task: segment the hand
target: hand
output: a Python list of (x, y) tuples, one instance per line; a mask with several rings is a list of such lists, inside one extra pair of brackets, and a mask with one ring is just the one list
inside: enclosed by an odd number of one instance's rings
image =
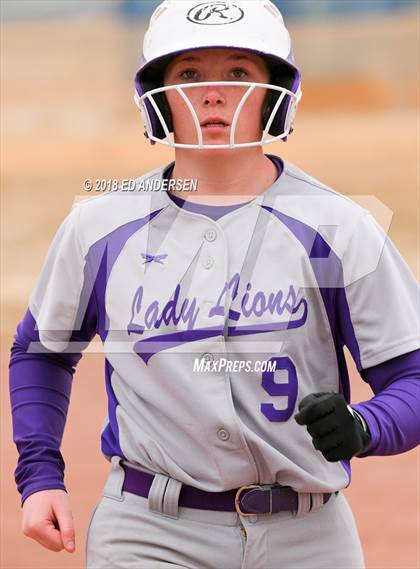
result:
[(307, 425), (307, 429), (312, 438), (315, 449), (321, 451), (327, 461), (333, 462), (341, 460), (348, 460), (363, 450), (370, 440), (370, 434), (364, 430), (361, 422), (352, 415), (343, 396), (337, 393), (314, 393), (305, 397), (299, 404), (299, 413), (293, 416), (299, 425)]
[(64, 548), (69, 552), (75, 551), (75, 534), (70, 502), (68, 495), (64, 490), (58, 489), (40, 491), (30, 495), (24, 502), (22, 508), (23, 513), (22, 518), (22, 530), (25, 536), (32, 538), (46, 548), (56, 552), (60, 551)]

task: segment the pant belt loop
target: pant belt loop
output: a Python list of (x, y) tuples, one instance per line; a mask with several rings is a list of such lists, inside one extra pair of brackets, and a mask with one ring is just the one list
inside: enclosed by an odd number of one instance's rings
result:
[(111, 470), (108, 477), (103, 491), (103, 495), (110, 498), (120, 501), (124, 500), (122, 493), (122, 487), (124, 479), (124, 471), (121, 464), (121, 457), (114, 455), (111, 459)]
[(300, 517), (307, 514), (310, 510), (311, 504), (311, 495), (312, 494), (308, 493), (299, 492), (298, 495), (298, 509), (296, 513), (296, 517)]
[(324, 504), (323, 500), (324, 494), (322, 493), (312, 493), (312, 506), (310, 512), (315, 511), (322, 507)]
[(152, 484), (150, 488), (148, 496), (148, 500), (149, 510), (158, 513), (163, 513), (163, 503), (164, 495), (166, 487), (168, 480), (168, 476), (158, 473), (154, 477)]
[(169, 477), (164, 496), (163, 507), (163, 511), (166, 516), (177, 519), (179, 516), (179, 497), (182, 486), (182, 482)]
[(155, 475), (149, 491), (148, 500), (149, 510), (165, 516), (177, 519), (178, 517), (178, 503), (180, 491), (181, 491), (182, 483), (163, 474), (159, 473)]

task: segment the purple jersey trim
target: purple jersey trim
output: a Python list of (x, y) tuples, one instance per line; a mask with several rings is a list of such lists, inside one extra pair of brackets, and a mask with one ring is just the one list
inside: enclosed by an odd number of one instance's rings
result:
[(351, 406), (363, 416), (369, 428), (372, 439), (359, 457), (374, 455), (390, 455), (405, 452), (420, 444), (420, 349), (403, 355), (362, 371), (362, 378), (369, 383), (375, 395), (372, 399)]
[[(109, 319), (106, 313), (105, 306), (105, 297), (108, 280), (113, 267), (122, 249), (128, 240), (132, 235), (150, 222), (154, 217), (160, 213), (161, 209), (153, 212), (143, 218), (132, 221), (118, 228), (98, 241), (90, 247), (86, 257), (86, 266), (90, 273), (90, 281), (94, 283), (93, 288), (98, 310), (98, 332), (102, 340), (105, 341), (109, 330)], [(86, 284), (89, 279), (85, 279)]]
[[(201, 204), (197, 204), (183, 199), (173, 192), (167, 191), (168, 195), (177, 206), (189, 211), (207, 216), (216, 221), (225, 215), (245, 205), (250, 202), (245, 202), (226, 206), (222, 206)], [(283, 171), (283, 162), (279, 157), (267, 154), (266, 156), (275, 164), (277, 171), (277, 180), (281, 175)], [(171, 178), (175, 163), (172, 163), (165, 171), (163, 177), (165, 179), (169, 179)]]
[[(162, 210), (156, 210), (143, 218), (127, 223), (104, 237), (93, 245), (89, 250), (87, 256), (87, 266), (91, 272), (91, 279), (94, 283), (94, 294), (98, 308), (98, 332), (103, 342), (107, 339), (109, 328), (109, 319), (105, 307), (105, 298), (107, 285), (111, 271), (122, 249), (130, 237), (150, 222)], [(118, 401), (112, 388), (111, 377), (114, 370), (110, 363), (106, 359), (105, 366), (105, 381), (108, 398), (108, 423), (102, 433), (101, 438), (101, 450), (105, 456), (115, 455), (125, 458), (119, 442), (119, 431), (116, 416)]]
[(277, 217), (281, 222), (285, 224), (292, 233), (301, 243), (306, 251), (319, 286), (319, 290), (324, 304), (336, 350), (339, 373), (339, 387), (348, 402), (350, 402), (350, 389), (348, 372), (343, 350), (344, 344), (348, 347), (360, 373), (361, 368), (360, 352), (351, 320), (350, 313), (345, 293), (341, 262), (321, 235), (311, 227), (268, 206), (261, 206)]
[(114, 369), (107, 359), (105, 361), (105, 382), (108, 401), (108, 422), (101, 435), (101, 449), (104, 455), (111, 457), (115, 455), (122, 457), (125, 457), (119, 443), (119, 430), (116, 415), (116, 410), (118, 402), (111, 384), (111, 379)]

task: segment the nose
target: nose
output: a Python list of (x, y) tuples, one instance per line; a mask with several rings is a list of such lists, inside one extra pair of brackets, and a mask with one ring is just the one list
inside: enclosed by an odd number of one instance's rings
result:
[(207, 107), (216, 105), (223, 105), (226, 101), (224, 96), (221, 92), (219, 87), (213, 86), (209, 86), (204, 92), (202, 100), (203, 104)]

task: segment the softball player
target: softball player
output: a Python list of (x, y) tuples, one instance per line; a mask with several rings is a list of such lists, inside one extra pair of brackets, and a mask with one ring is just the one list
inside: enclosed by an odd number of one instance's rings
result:
[[(64, 463), (60, 449), (74, 369), (86, 344), (98, 333), (104, 345), (108, 412), (101, 436), (103, 454), (111, 463), (110, 474), (89, 526), (87, 545), (88, 568), (290, 569), (359, 568), (365, 565), (354, 517), (341, 491), (350, 484), (350, 458), (401, 453), (418, 445), (418, 328), (415, 281), (403, 259), (368, 211), (279, 157), (263, 153), (262, 145), (289, 137), (301, 93), (299, 70), (294, 62), (288, 33), (278, 9), (268, 0), (206, 2), (166, 0), (155, 10), (145, 37), (142, 64), (135, 81), (136, 97), (150, 142), (173, 146), (176, 160), (138, 178), (135, 191), (121, 190), (76, 204), (56, 234), (12, 348), (10, 383), (15, 442), (20, 453), (15, 478), (22, 497), (24, 533), (49, 549), (74, 551), (74, 529), (64, 481)], [(347, 345), (363, 378), (375, 394), (370, 400), (350, 406), (350, 385), (342, 346)], [(175, 192), (188, 179), (197, 181), (197, 192)]]

